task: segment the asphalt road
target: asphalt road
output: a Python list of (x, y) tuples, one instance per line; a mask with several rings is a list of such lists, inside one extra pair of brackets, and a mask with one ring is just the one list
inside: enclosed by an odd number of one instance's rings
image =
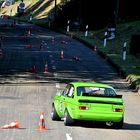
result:
[[(129, 89), (129, 85), (125, 80), (120, 78), (114, 69), (103, 59), (97, 54), (81, 43), (64, 35), (45, 29), (31, 25), (21, 23), (16, 25), (15, 27), (0, 27), (0, 35), (3, 36), (0, 59), (0, 126), (5, 125), (17, 119), (20, 123), (20, 129), (0, 129), (0, 139), (9, 140), (44, 140), (48, 139), (57, 140), (82, 140), (86, 139), (91, 140), (140, 140), (140, 112), (139, 108), (140, 104), (140, 97), (136, 93)], [(68, 127), (64, 126), (63, 121), (57, 122), (51, 120), (50, 114), (53, 97), (57, 91), (65, 87), (68, 82), (73, 81), (81, 81), (96, 81), (109, 84), (115, 87), (118, 93), (123, 95), (123, 97), (125, 104), (125, 119), (124, 128), (119, 130), (108, 128), (104, 125), (94, 124), (93, 125), (83, 124), (76, 126)], [(37, 130), (39, 123), (40, 112), (44, 112), (46, 128), (48, 128), (48, 130), (41, 131)], [(62, 49), (64, 59), (60, 59)], [(28, 36), (29, 29), (31, 29), (31, 36)], [(41, 41), (43, 44), (42, 48), (40, 48)], [(52, 39), (54, 36), (54, 42)]]

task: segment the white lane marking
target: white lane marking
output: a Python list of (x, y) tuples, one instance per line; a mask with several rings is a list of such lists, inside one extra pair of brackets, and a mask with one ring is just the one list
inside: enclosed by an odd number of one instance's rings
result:
[(72, 137), (70, 136), (71, 134), (66, 133), (66, 136), (67, 140), (72, 140)]
[(58, 83), (56, 83), (56, 88), (60, 88), (60, 84)]

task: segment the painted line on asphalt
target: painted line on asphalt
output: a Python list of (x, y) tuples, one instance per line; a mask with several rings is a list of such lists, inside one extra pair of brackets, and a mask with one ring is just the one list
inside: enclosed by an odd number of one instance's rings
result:
[(72, 139), (71, 134), (66, 133), (66, 136), (67, 140), (72, 140), (73, 138)]

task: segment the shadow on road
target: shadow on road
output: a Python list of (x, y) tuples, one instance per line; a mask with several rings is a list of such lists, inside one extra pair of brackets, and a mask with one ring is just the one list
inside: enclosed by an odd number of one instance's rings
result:
[(112, 126), (111, 127), (106, 125), (106, 124), (102, 122), (98, 122), (84, 121), (80, 121), (76, 122), (73, 126), (74, 127), (82, 127), (89, 128), (104, 129), (112, 129), (116, 130), (114, 129), (119, 130), (140, 130), (140, 124), (136, 124), (124, 123), (123, 128), (121, 129), (116, 128)]

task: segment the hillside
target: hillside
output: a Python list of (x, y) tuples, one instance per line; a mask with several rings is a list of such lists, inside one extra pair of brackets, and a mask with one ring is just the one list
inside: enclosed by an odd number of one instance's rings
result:
[[(30, 16), (32, 13), (32, 22), (46, 22), (48, 19), (48, 17), (53, 19), (54, 17), (54, 9), (55, 5), (54, 0), (24, 0), (25, 6), (25, 13), (21, 18), (20, 16), (20, 20), (28, 21), (30, 20)], [(7, 6), (1, 10), (1, 15), (5, 15), (5, 14), (10, 16), (10, 15), (14, 18), (18, 18), (16, 17), (17, 13), (17, 6), (19, 5), (20, 1), (16, 1), (18, 2), (15, 2), (15, 4), (8, 6)], [(57, 0), (57, 6), (60, 2), (60, 0)]]

